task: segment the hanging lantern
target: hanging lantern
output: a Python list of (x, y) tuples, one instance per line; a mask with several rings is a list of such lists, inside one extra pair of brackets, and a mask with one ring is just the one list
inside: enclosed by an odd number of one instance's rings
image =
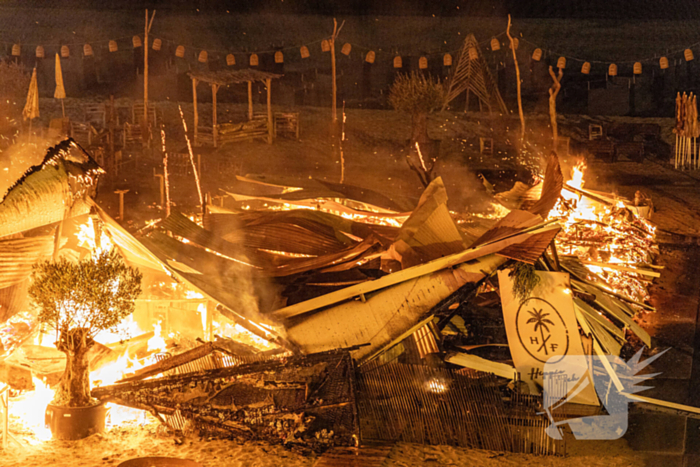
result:
[(44, 58), (45, 56), (45, 52), (43, 46), (37, 46), (35, 54), (36, 54), (36, 58)]
[(562, 57), (559, 58), (557, 62), (557, 68), (561, 69), (565, 69), (566, 65), (566, 58), (562, 56)]
[(259, 59), (257, 54), (254, 53), (250, 55), (250, 66), (258, 66), (259, 64)]
[(609, 76), (616, 76), (617, 74), (617, 65), (615, 64), (610, 64), (608, 72)]
[(443, 65), (447, 67), (452, 66), (453, 60), (452, 55), (448, 53), (446, 53), (443, 58)]
[(684, 52), (684, 56), (686, 61), (691, 61), (695, 58), (691, 49), (686, 49)]
[(11, 51), (12, 56), (20, 56), (21, 48), (20, 44), (14, 44), (12, 47), (12, 53)]
[(142, 43), (140, 37), (137, 35), (136, 35), (132, 37), (133, 48), (137, 48), (142, 46)]
[(423, 56), (419, 58), (419, 68), (422, 69), (427, 69), (428, 67), (428, 62), (427, 57)]
[(512, 44), (515, 50), (517, 50), (519, 46), (519, 42), (518, 38), (513, 38), (513, 42)]
[(109, 47), (109, 52), (116, 52), (118, 49), (117, 42), (114, 40), (110, 40), (109, 42), (108, 49)]
[(152, 48), (154, 49), (152, 50), (160, 51), (162, 47), (162, 41), (160, 38), (156, 38), (153, 42)]
[(342, 53), (347, 56), (350, 54), (352, 46), (348, 43), (346, 43), (342, 46), (341, 53)]
[(198, 61), (202, 63), (206, 63), (208, 60), (208, 55), (207, 51), (203, 50), (199, 53), (198, 57)]
[(396, 68), (402, 68), (402, 60), (401, 56), (398, 56), (398, 55), (394, 57), (393, 62), (393, 67)]
[(669, 62), (667, 57), (661, 57), (659, 61), (660, 68), (663, 69), (668, 69), (669, 67)]
[(310, 53), (308, 47), (306, 46), (302, 46), (300, 49), (301, 58), (308, 58), (310, 57)]
[(185, 53), (185, 49), (183, 45), (179, 45), (176, 49), (175, 55), (177, 56), (175, 57), (183, 58)]
[(589, 74), (591, 69), (591, 65), (590, 62), (584, 62), (581, 69), (581, 73), (585, 74)]
[(70, 53), (69, 49), (67, 45), (63, 45), (60, 49), (60, 54), (62, 58), (69, 58), (70, 54)]
[(84, 54), (84, 56), (93, 56), (93, 50), (90, 44), (84, 44), (83, 50)]
[(540, 61), (542, 57), (542, 49), (538, 48), (536, 48), (533, 53), (532, 55), (532, 59), (535, 61)]
[(226, 57), (226, 62), (228, 66), (232, 66), (235, 65), (236, 61), (235, 60), (235, 56), (232, 54), (228, 54)]
[(471, 47), (468, 51), (469, 59), (472, 60), (477, 60), (478, 58), (478, 52), (476, 48), (475, 47)]
[(636, 75), (641, 75), (642, 73), (642, 66), (641, 62), (635, 62), (633, 66), (633, 73)]
[(490, 43), (492, 51), (496, 51), (500, 50), (501, 47), (500, 42), (497, 38), (494, 37), (491, 41), (491, 43)]
[(373, 64), (375, 61), (375, 52), (373, 51), (369, 51), (366, 56), (365, 61), (368, 63)]
[(283, 53), (281, 51), (277, 51), (274, 56), (275, 63), (283, 63), (284, 59), (283, 57)]
[(325, 39), (323, 41), (322, 39), (321, 46), (322, 52), (329, 52), (330, 50), (330, 44), (329, 40)]

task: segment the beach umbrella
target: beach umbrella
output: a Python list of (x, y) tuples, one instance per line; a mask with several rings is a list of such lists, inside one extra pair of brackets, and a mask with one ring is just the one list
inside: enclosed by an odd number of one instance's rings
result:
[(25, 120), (29, 119), (31, 124), (31, 120), (35, 118), (39, 117), (39, 104), (38, 87), (37, 80), (36, 67), (35, 67), (32, 74), (28, 92), (27, 99), (25, 106), (23, 110), (23, 119)]
[(66, 96), (64, 85), (60, 60), (58, 53), (56, 55), (55, 76), (56, 86), (54, 94), (54, 98), (61, 99), (63, 117), (65, 117), (64, 98), (65, 100)]

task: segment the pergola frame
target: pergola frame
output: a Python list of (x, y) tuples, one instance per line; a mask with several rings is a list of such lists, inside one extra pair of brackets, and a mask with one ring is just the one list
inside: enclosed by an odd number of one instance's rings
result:
[(244, 70), (224, 70), (212, 72), (200, 72), (194, 71), (188, 73), (192, 81), (194, 116), (194, 144), (198, 145), (198, 119), (199, 121), (197, 106), (197, 83), (204, 82), (210, 85), (212, 90), (212, 102), (213, 106), (212, 111), (212, 134), (214, 147), (217, 147), (217, 93), (220, 86), (225, 86), (233, 84), (247, 83), (248, 89), (248, 119), (252, 121), (253, 115), (252, 83), (257, 81), (265, 83), (267, 94), (267, 109), (268, 143), (272, 145), (273, 135), (273, 119), (271, 105), (271, 80), (279, 78), (283, 75), (252, 69), (246, 69)]

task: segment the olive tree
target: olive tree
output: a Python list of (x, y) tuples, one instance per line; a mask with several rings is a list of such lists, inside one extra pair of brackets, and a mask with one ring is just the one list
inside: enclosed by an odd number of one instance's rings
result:
[(64, 259), (39, 263), (34, 266), (29, 294), (39, 313), (38, 320), (57, 333), (56, 348), (66, 354), (66, 367), (57, 390), (53, 403), (60, 406), (75, 407), (89, 406), (93, 401), (90, 395), (88, 351), (95, 343), (94, 338), (101, 330), (114, 329), (126, 317), (134, 311), (135, 305), (134, 301), (141, 292), (141, 272), (125, 264), (115, 249), (95, 254), (76, 263)]

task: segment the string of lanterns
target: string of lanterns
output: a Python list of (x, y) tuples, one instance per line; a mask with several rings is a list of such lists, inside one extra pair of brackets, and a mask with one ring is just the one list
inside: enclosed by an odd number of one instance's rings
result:
[[(260, 64), (259, 54), (268, 53), (274, 54), (274, 62), (278, 64), (285, 62), (285, 51), (298, 50), (301, 59), (307, 59), (311, 57), (310, 46), (320, 42), (321, 52), (329, 52), (331, 47), (329, 38), (299, 46), (287, 47), (275, 50), (249, 53), (248, 60), (249, 66), (254, 67)], [(377, 51), (346, 42), (341, 45), (340, 53), (348, 57), (354, 48), (359, 49), (364, 61), (372, 65), (376, 62), (378, 52), (386, 56), (387, 52)], [(576, 58), (571, 59), (582, 63), (580, 73), (587, 75), (591, 73), (592, 62), (606, 64), (608, 76), (618, 76), (618, 64), (600, 61), (589, 61)], [(186, 49), (194, 49), (197, 60), (201, 63), (207, 63), (209, 59), (209, 51), (179, 44), (175, 49), (175, 57), (184, 58)], [(506, 33), (502, 32), (488, 40), (482, 42), (478, 45), (484, 45), (488, 44), (491, 51), (495, 52), (500, 50), (502, 45), (499, 37)], [(534, 49), (530, 58), (534, 61), (541, 61), (545, 52), (555, 54), (526, 40)], [(441, 52), (443, 65), (448, 67), (453, 65), (453, 54), (459, 51), (451, 51), (445, 53)], [(436, 55), (438, 52), (419, 55), (418, 64), (420, 69), (428, 69), (428, 56)], [(399, 54), (393, 54), (392, 64), (393, 68), (402, 68), (404, 64), (404, 58)], [(661, 70), (669, 69), (670, 64), (667, 56), (653, 58), (658, 61), (658, 65)], [(94, 48), (90, 43), (85, 43), (82, 47), (84, 57), (94, 57)], [(641, 75), (643, 67), (642, 62), (650, 62), (647, 60), (633, 62), (632, 70), (634, 75)], [(69, 44), (60, 45), (59, 53), (62, 58), (69, 58), (71, 53)], [(237, 63), (235, 54), (223, 52), (227, 66), (233, 66)], [(111, 54), (120, 50), (117, 40), (108, 40), (107, 49)], [(690, 47), (683, 50), (683, 56), (686, 62), (694, 61), (694, 53)], [(11, 55), (18, 58), (21, 54), (22, 44), (14, 43), (11, 49)], [(143, 47), (141, 36), (135, 35), (130, 38), (133, 48)], [(563, 69), (567, 68), (567, 57), (561, 54), (556, 63), (557, 68)], [(160, 51), (163, 46), (163, 39), (155, 38), (151, 46), (153, 50)], [(45, 58), (45, 48), (39, 44), (34, 51), (37, 58)], [(478, 59), (478, 52), (474, 47), (468, 50), (470, 60)], [(513, 38), (513, 46), (517, 51), (519, 47), (519, 38)], [(173, 45), (177, 42), (169, 40)]]

